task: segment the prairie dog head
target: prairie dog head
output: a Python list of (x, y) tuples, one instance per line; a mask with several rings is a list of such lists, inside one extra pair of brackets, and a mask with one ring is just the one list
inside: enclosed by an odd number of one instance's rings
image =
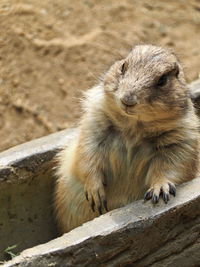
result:
[(174, 54), (163, 48), (151, 45), (138, 45), (131, 51), (125, 59), (118, 61), (112, 66), (105, 76), (104, 81), (104, 87), (106, 95), (112, 103), (119, 111), (128, 116), (139, 117), (140, 120), (149, 121), (156, 119), (163, 119), (172, 117), (183, 114), (186, 109), (188, 101), (188, 94), (183, 72), (179, 62)]

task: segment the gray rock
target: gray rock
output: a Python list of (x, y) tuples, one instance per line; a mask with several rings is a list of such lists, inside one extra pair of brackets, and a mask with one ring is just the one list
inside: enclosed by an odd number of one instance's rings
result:
[(200, 259), (200, 242), (200, 177), (188, 183), (180, 186), (179, 186), (176, 199), (172, 197), (170, 201), (167, 205), (162, 202), (155, 206), (149, 202), (137, 201), (123, 208), (114, 210), (93, 220), (79, 227), (64, 235), (45, 244), (23, 251), (20, 255), (4, 265), (5, 267), (18, 266), (30, 266), (34, 267), (39, 266), (123, 266), (127, 265), (140, 267), (149, 266), (198, 266)]

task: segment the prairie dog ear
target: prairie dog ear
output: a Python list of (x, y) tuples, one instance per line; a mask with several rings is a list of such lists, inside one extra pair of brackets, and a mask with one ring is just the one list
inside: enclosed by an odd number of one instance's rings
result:
[(125, 75), (126, 72), (128, 68), (128, 62), (126, 61), (125, 60), (121, 67), (121, 75)]
[(125, 60), (124, 59), (122, 60), (116, 61), (110, 68), (108, 71), (108, 73), (112, 73), (121, 74), (121, 68)]
[(103, 80), (105, 89), (107, 91), (115, 91), (117, 88), (118, 83), (119, 79), (122, 74), (122, 66), (124, 62), (124, 60), (119, 60), (121, 61), (116, 61), (110, 68), (105, 75)]

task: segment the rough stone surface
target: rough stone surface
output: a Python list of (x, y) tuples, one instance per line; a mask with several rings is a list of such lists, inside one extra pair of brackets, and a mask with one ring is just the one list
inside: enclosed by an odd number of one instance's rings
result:
[(53, 240), (48, 243), (26, 250), (19, 256), (4, 265), (5, 267), (18, 266), (44, 267), (49, 266), (135, 266), (139, 267), (152, 266), (198, 266), (200, 259), (200, 190), (200, 177), (186, 184), (179, 186), (176, 199), (172, 197), (170, 201), (167, 205), (162, 202), (155, 206), (149, 202), (137, 201), (123, 208), (117, 209), (99, 217), (90, 222), (86, 223), (82, 226), (75, 229), (59, 238)]

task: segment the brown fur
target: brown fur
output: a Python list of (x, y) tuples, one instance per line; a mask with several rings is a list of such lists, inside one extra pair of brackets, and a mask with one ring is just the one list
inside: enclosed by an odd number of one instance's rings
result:
[[(142, 197), (147, 190), (146, 198), (157, 202), (160, 196), (167, 202), (170, 194), (174, 194), (174, 184), (179, 184), (192, 179), (196, 176), (199, 164), (199, 135), (198, 130), (199, 122), (195, 114), (193, 106), (189, 98), (182, 68), (175, 55), (167, 50), (159, 47), (148, 45), (141, 45), (135, 47), (125, 59), (115, 63), (105, 75), (101, 83), (87, 92), (83, 103), (84, 109), (84, 114), (80, 123), (79, 134), (77, 138), (59, 154), (58, 175), (55, 198), (55, 205), (58, 222), (62, 232), (66, 232), (97, 216), (106, 209), (106, 203), (109, 210), (115, 209)], [(166, 84), (160, 86), (162, 74), (166, 74)], [(95, 211), (90, 208), (89, 203)]]

